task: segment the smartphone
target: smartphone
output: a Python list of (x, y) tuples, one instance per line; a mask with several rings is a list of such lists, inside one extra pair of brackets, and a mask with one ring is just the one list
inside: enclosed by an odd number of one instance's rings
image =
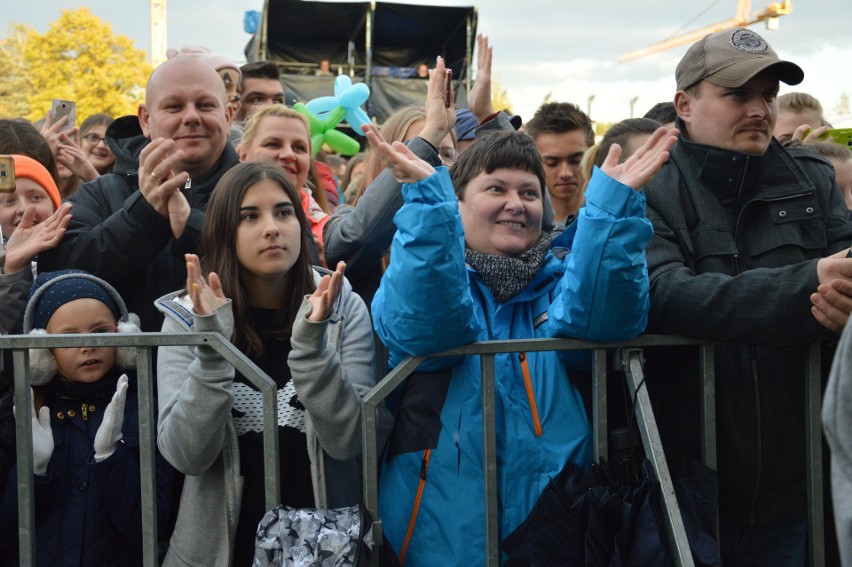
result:
[(11, 192), (15, 191), (16, 187), (14, 160), (12, 156), (8, 155), (0, 155), (0, 192)]
[[(852, 128), (846, 128), (842, 129), (829, 129), (818, 138), (821, 140), (827, 140), (830, 136), (833, 140), (833, 142), (847, 147), (848, 148), (852, 149)], [(804, 137), (811, 133), (811, 129), (805, 132)]]
[(64, 116), (68, 116), (68, 120), (62, 130), (65, 131), (75, 128), (76, 116), (76, 106), (74, 101), (59, 99), (52, 99), (51, 114), (52, 118), (50, 123), (55, 123)]
[(444, 69), (443, 85), (443, 89), (444, 103), (446, 108), (449, 108), (451, 106), (453, 99), (452, 76), (452, 69)]

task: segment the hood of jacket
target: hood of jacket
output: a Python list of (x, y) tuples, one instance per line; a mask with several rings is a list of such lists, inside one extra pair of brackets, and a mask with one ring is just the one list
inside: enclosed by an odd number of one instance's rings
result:
[(124, 175), (131, 172), (135, 172), (138, 168), (139, 155), (141, 150), (151, 141), (144, 136), (137, 116), (133, 115), (118, 117), (107, 129), (106, 133), (107, 143), (116, 157), (113, 172), (120, 175)]

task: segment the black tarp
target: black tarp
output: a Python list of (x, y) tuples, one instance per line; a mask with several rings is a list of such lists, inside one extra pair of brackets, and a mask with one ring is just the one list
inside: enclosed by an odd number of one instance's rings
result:
[(264, 50), (258, 31), (245, 48), (248, 61), (267, 59), (277, 62), (282, 72), (281, 79), (286, 89), (303, 102), (333, 94), (333, 77), (313, 75), (320, 61), (328, 59), (333, 74), (350, 74), (354, 82), (367, 82), (371, 90), (366, 112), (381, 122), (397, 107), (404, 104), (423, 104), (427, 82), (414, 78), (399, 78), (423, 62), (431, 66), (440, 54), (453, 71), (457, 106), (465, 106), (471, 56), (473, 51), (477, 20), (476, 7), (445, 7), (377, 2), (373, 5), (367, 2), (350, 3), (297, 0), (268, 0), (261, 25), (265, 26), (266, 42)]

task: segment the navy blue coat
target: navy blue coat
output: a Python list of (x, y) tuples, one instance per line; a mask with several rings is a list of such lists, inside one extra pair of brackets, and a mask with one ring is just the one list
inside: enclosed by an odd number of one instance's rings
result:
[[(115, 391), (118, 375), (109, 375), (94, 384), (69, 383), (55, 379), (48, 387), (43, 404), (50, 408), (55, 447), (46, 475), (35, 475), (36, 537), (37, 564), (46, 566), (111, 565), (142, 565), (141, 499), (140, 490), (138, 406), (135, 375), (129, 373), (130, 385), (127, 394), (121, 440), (111, 456), (99, 463), (94, 460), (93, 441), (102, 421), (105, 409)], [(6, 556), (8, 564), (16, 564), (17, 530), (17, 466), (13, 466), (4, 482), (0, 499), (0, 556)], [(174, 470), (157, 454), (157, 498), (158, 526), (164, 526), (169, 515)]]

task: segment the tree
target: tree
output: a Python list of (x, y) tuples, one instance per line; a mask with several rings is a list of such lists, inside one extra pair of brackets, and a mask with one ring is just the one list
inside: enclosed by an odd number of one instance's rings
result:
[(75, 100), (77, 107), (77, 116), (81, 118), (100, 112), (117, 116), (135, 114), (138, 103), (144, 98), (144, 86), (151, 71), (144, 51), (135, 48), (131, 39), (123, 35), (113, 33), (111, 26), (83, 7), (74, 11), (64, 10), (60, 18), (51, 24), (48, 31), (42, 35), (34, 30), (28, 30), (24, 46), (25, 76), (27, 81), (26, 100), (29, 107), (28, 119), (37, 121), (48, 113), (52, 98)]
[(491, 90), (492, 100), (495, 111), (505, 110), (509, 115), (513, 114), (511, 107), (511, 102), (509, 99), (507, 91), (502, 86), (499, 77), (492, 78)]
[(26, 116), (30, 111), (26, 100), (27, 84), (24, 72), (24, 45), (27, 34), (32, 30), (23, 24), (10, 24), (7, 36), (0, 44), (0, 96), (0, 118), (14, 118)]

